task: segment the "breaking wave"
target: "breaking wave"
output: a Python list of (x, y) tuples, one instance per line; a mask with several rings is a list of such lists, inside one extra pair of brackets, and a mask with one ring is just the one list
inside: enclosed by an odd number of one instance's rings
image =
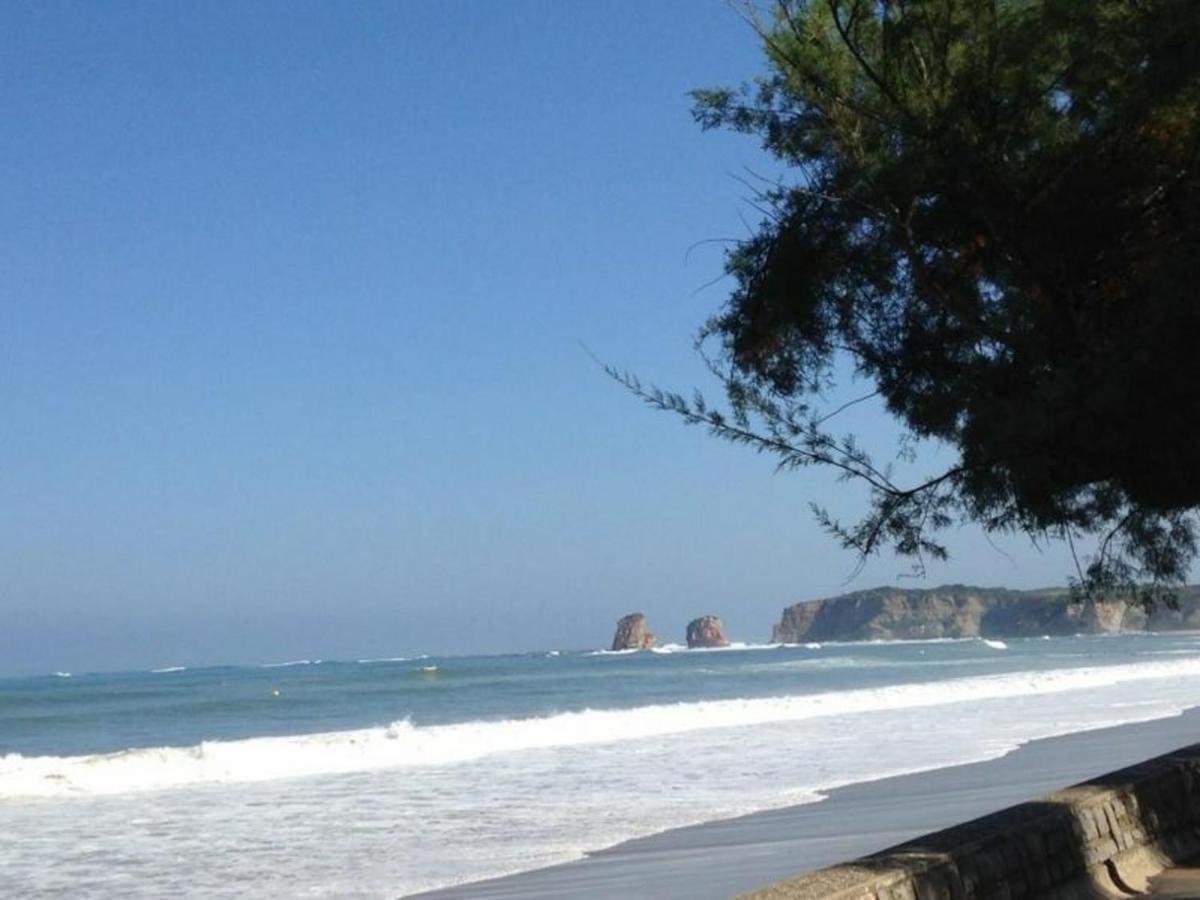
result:
[(266, 663), (261, 665), (260, 668), (282, 668), (298, 666), (319, 665), (324, 661), (320, 659), (313, 660), (305, 659), (294, 660), (274, 663)]
[(123, 793), (207, 783), (234, 783), (407, 767), (455, 765), (495, 754), (590, 744), (615, 743), (717, 728), (740, 728), (834, 716), (1077, 691), (1144, 680), (1200, 677), (1200, 658), (972, 677), (943, 681), (779, 697), (656, 704), (624, 709), (591, 709), (523, 719), (467, 721), (459, 724), (419, 726), (403, 719), (382, 727), (304, 735), (204, 742), (192, 746), (131, 749), (114, 753), (67, 757), (7, 755), (0, 758), (0, 799), (23, 797), (60, 797)]
[(355, 660), (359, 664), (367, 664), (390, 663), (403, 662), (427, 659), (427, 655), (423, 654), (415, 656), (402, 656), (378, 658), (367, 658)]

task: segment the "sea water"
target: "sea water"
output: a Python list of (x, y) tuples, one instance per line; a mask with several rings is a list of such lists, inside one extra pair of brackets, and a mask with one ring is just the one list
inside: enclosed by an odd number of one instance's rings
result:
[(549, 865), (659, 830), (790, 804), (817, 802), (835, 786), (992, 758), (1033, 739), (1177, 714), (1200, 699), (1200, 636), (1131, 636), (771, 646), (627, 653), (558, 650), (508, 656), (284, 661), (259, 665), (112, 673), (60, 673), (0, 681), (0, 882), (6, 896), (389, 897)]

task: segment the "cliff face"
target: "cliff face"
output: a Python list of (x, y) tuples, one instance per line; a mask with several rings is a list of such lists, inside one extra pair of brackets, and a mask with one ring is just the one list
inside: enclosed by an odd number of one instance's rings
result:
[(611, 647), (613, 651), (632, 649), (646, 649), (654, 646), (656, 642), (656, 636), (649, 630), (644, 614), (639, 612), (627, 615), (618, 620)]
[(706, 615), (690, 621), (686, 629), (686, 643), (689, 648), (702, 647), (723, 647), (728, 646), (729, 642), (724, 632), (722, 622), (716, 615)]
[(834, 640), (850, 641), (869, 640), (1093, 634), (1123, 631), (1200, 629), (1200, 587), (1187, 587), (1178, 592), (1180, 609), (1157, 608), (1149, 619), (1140, 607), (1128, 606), (1124, 601), (1072, 603), (1066, 590), (1014, 591), (1003, 589), (953, 585), (921, 590), (877, 588), (826, 599), (803, 602), (786, 608), (779, 624), (774, 627), (772, 641), (787, 643)]

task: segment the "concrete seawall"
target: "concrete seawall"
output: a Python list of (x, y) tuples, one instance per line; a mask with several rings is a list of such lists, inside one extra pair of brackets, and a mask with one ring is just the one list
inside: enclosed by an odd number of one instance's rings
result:
[(1200, 853), (1200, 745), (1194, 745), (1029, 802), (925, 836), (871, 856), (789, 880), (743, 895), (750, 900), (991, 900), (1103, 898), (1127, 898), (1146, 889), (1148, 880), (1168, 866)]

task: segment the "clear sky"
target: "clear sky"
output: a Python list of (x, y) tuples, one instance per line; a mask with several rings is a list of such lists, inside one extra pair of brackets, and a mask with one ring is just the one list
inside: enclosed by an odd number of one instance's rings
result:
[[(761, 69), (754, 35), (720, 2), (409, 2), (385, 3), (3, 3), (0, 16), (0, 524), (0, 673), (605, 645), (617, 616), (640, 608), (664, 639), (680, 641), (689, 617), (718, 612), (734, 638), (764, 640), (785, 603), (903, 580), (906, 562), (881, 558), (847, 586), (854, 563), (810, 522), (809, 499), (853, 512), (861, 497), (822, 473), (775, 475), (770, 462), (643, 408), (601, 373), (582, 348), (669, 386), (708, 385), (691, 345), (696, 328), (723, 302), (722, 245), (696, 242), (746, 235), (745, 170), (771, 171), (752, 137), (701, 132), (690, 120), (689, 88), (741, 82)], [(954, 561), (931, 570), (925, 585), (956, 581), (1024, 587), (1064, 582), (1070, 561), (1058, 547), (1040, 555), (1018, 539), (998, 550), (971, 531), (953, 536)], [(887, 444), (890, 428), (867, 410), (846, 423)]]

